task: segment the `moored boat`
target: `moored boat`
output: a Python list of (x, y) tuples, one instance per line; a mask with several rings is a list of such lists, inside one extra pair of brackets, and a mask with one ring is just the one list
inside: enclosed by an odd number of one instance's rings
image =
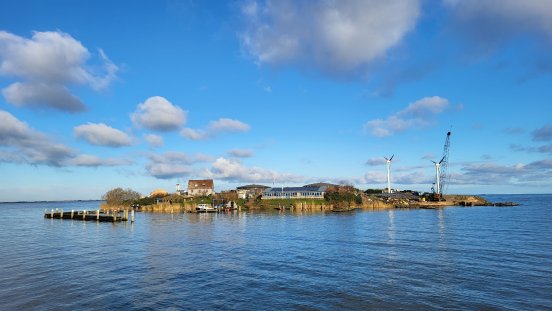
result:
[(196, 212), (200, 213), (205, 212), (216, 212), (217, 210), (217, 208), (210, 206), (212, 205), (206, 204), (198, 204), (196, 208)]

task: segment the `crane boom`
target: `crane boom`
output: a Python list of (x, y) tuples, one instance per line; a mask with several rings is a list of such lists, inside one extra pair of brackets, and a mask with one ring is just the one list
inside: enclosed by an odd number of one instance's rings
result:
[(440, 170), (439, 178), (440, 182), (440, 190), (443, 194), (446, 190), (447, 183), (448, 181), (447, 177), (448, 177), (447, 173), (449, 161), (449, 157), (450, 141), (451, 132), (449, 131), (446, 136), (441, 163)]

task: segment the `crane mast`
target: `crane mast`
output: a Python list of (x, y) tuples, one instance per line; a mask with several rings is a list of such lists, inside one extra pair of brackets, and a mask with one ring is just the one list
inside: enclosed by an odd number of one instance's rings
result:
[(440, 192), (443, 193), (446, 191), (446, 188), (448, 180), (447, 177), (448, 177), (447, 173), (449, 161), (449, 157), (450, 141), (451, 132), (449, 131), (446, 136), (441, 163), (440, 167), (439, 182)]

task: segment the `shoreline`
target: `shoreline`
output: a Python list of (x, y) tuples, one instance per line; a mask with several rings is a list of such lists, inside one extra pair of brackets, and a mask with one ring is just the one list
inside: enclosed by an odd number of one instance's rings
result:
[[(292, 211), (345, 212), (359, 209), (362, 210), (388, 210), (397, 208), (400, 209), (435, 209), (449, 207), (502, 206), (516, 206), (520, 204), (512, 202), (491, 202), (481, 196), (463, 195), (445, 195), (443, 201), (425, 201), (420, 197), (403, 197), (383, 194), (381, 195), (366, 195), (362, 197), (362, 203), (359, 204), (351, 201), (331, 202), (324, 199), (293, 199), (251, 200), (243, 202), (237, 209), (239, 211), (245, 210), (250, 211), (272, 211), (274, 210), (283, 211), (287, 210)], [(189, 201), (191, 202), (163, 202), (135, 207), (136, 211), (147, 212), (176, 213), (174, 212), (196, 213), (197, 202)], [(110, 206), (106, 204), (101, 204), (99, 209), (128, 209), (133, 207), (127, 206)]]

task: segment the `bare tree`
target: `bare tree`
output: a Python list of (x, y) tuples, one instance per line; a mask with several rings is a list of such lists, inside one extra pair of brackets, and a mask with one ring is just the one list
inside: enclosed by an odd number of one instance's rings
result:
[(128, 204), (135, 200), (139, 199), (141, 196), (141, 194), (129, 188), (125, 189), (119, 187), (110, 190), (105, 193), (102, 197), (103, 201), (104, 199), (108, 205), (119, 205)]

